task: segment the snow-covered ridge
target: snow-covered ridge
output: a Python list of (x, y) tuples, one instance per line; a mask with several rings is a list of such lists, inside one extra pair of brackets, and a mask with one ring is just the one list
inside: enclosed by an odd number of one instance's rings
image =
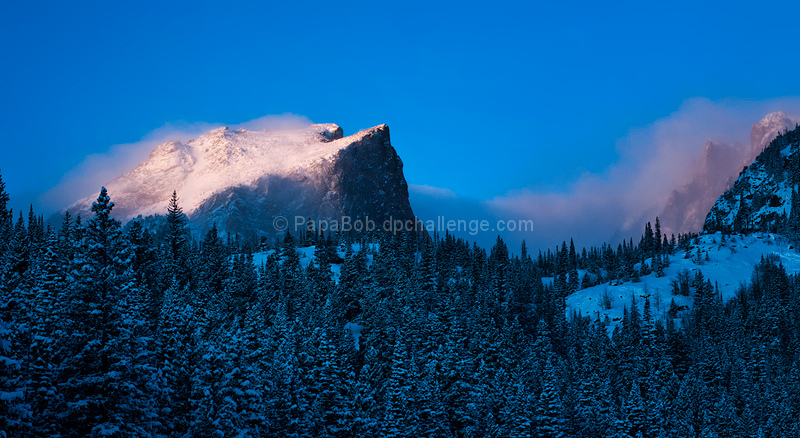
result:
[[(335, 124), (313, 124), (303, 129), (275, 131), (254, 131), (224, 127), (217, 128), (187, 142), (169, 141), (155, 148), (147, 160), (131, 171), (109, 182), (106, 186), (118, 206), (125, 206), (124, 217), (118, 217), (124, 221), (138, 215), (164, 214), (172, 190), (177, 191), (185, 213), (191, 214), (209, 197), (230, 187), (251, 185), (266, 175), (284, 176), (332, 158), (341, 150), (379, 131), (388, 131), (387, 125), (379, 125), (343, 138), (341, 127)], [(68, 210), (79, 211), (89, 208), (92, 197), (77, 202)]]

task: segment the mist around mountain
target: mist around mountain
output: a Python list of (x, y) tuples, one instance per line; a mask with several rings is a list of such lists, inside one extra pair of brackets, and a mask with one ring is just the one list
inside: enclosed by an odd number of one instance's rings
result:
[(774, 231), (796, 238), (800, 229), (800, 198), (798, 194), (798, 184), (800, 180), (800, 127), (778, 135), (758, 156), (752, 164), (744, 168), (731, 188), (724, 193), (715, 203), (706, 218), (704, 226), (705, 231), (750, 232), (757, 230)]
[(750, 137), (750, 146), (708, 141), (695, 165), (692, 178), (687, 183), (673, 191), (660, 216), (667, 232), (697, 232), (703, 228), (706, 214), (719, 196), (732, 186), (742, 169), (754, 161), (759, 154), (769, 145), (771, 141), (786, 131), (794, 129), (800, 121), (800, 117), (789, 116), (784, 111), (767, 114), (759, 123), (753, 124)]
[[(582, 244), (597, 245), (605, 241), (616, 243), (638, 232), (645, 223), (658, 215), (666, 234), (701, 231), (706, 214), (720, 194), (730, 187), (740, 171), (780, 132), (793, 128), (799, 119), (777, 110), (749, 128), (749, 146), (730, 139), (747, 138), (738, 123), (743, 117), (724, 106), (701, 100), (689, 102), (675, 114), (628, 138), (628, 145), (620, 146), (621, 161), (605, 175), (585, 175), (572, 187), (553, 194), (520, 190), (490, 200), (472, 199), (449, 190), (405, 182), (401, 159), (390, 143), (384, 157), (379, 140), (361, 148), (376, 151), (370, 164), (359, 158), (351, 162), (362, 165), (355, 174), (372, 167), (371, 188), (350, 187), (349, 195), (339, 186), (350, 177), (335, 173), (354, 166), (336, 166), (338, 151), (354, 142), (361, 133), (344, 138), (340, 128), (332, 124), (311, 124), (307, 119), (281, 118), (282, 123), (250, 123), (245, 126), (219, 127), (191, 137), (174, 134), (180, 141), (164, 141), (132, 170), (102, 183), (115, 195), (123, 222), (140, 215), (153, 227), (163, 224), (163, 215), (171, 192), (176, 190), (195, 233), (202, 236), (215, 222), (224, 237), (231, 232), (254, 240), (277, 238), (272, 220), (279, 216), (291, 219), (299, 216), (328, 221), (345, 216), (387, 219), (391, 207), (403, 221), (416, 216), (424, 221), (453, 220), (488, 222), (488, 232), (474, 233), (467, 229), (455, 230), (456, 235), (490, 247), (496, 232), (516, 246), (524, 239), (534, 248), (552, 248), (562, 236), (570, 236)], [(386, 193), (387, 205), (360, 206), (355, 211), (340, 198), (372, 199), (371, 193)], [(67, 207), (73, 215), (89, 213), (92, 195)], [(530, 222), (534, 225), (511, 231), (497, 227), (499, 221)], [(56, 225), (63, 210), (49, 221)], [(382, 159), (389, 168), (377, 171)], [(706, 125), (730, 126), (727, 131)], [(407, 202), (404, 186), (409, 188)]]
[[(115, 196), (119, 218), (125, 223), (139, 216), (152, 226), (161, 226), (172, 192), (177, 195), (195, 233), (202, 235), (215, 225), (224, 236), (235, 235), (248, 240), (273, 239), (290, 227), (295, 232), (306, 226), (306, 220), (343, 223), (344, 217), (353, 222), (369, 219), (379, 224), (389, 220), (407, 221), (415, 218), (408, 200), (408, 189), (403, 173), (403, 163), (391, 144), (388, 125), (381, 125), (344, 137), (342, 128), (334, 124), (313, 124), (303, 128), (268, 130), (217, 128), (186, 142), (168, 141), (155, 148), (146, 160), (129, 172), (115, 178), (105, 185)], [(68, 210), (73, 216), (89, 214), (94, 199), (90, 197), (75, 202), (59, 214), (56, 219)], [(279, 217), (283, 222), (276, 228), (275, 220)]]
[[(410, 193), (415, 212), (424, 218), (440, 216), (487, 220), (493, 224), (500, 220), (532, 220), (535, 225), (532, 230), (501, 233), (505, 240), (516, 245), (525, 239), (532, 248), (551, 249), (561, 241), (560, 236), (569, 236), (586, 245), (598, 245), (604, 242), (618, 243), (639, 233), (643, 226), (654, 217), (660, 217), (663, 230), (667, 235), (702, 231), (706, 215), (720, 195), (732, 186), (739, 174), (778, 134), (794, 129), (800, 118), (778, 111), (768, 114), (752, 125), (747, 117), (735, 116), (709, 103), (698, 102), (640, 132), (633, 132), (620, 148), (620, 161), (602, 173), (585, 173), (573, 183), (549, 190), (522, 189), (488, 200), (475, 199), (441, 188), (411, 185)], [(461, 232), (460, 237), (477, 240), (484, 246), (492, 245), (494, 236), (490, 233), (474, 236)], [(707, 126), (715, 122), (728, 130), (715, 129)], [(749, 144), (740, 141), (748, 138)]]
[[(177, 194), (168, 198), (162, 225), (152, 230), (146, 220), (134, 219), (125, 226), (115, 218), (118, 203), (104, 187), (80, 220), (65, 212), (58, 227), (50, 227), (36, 211), (13, 216), (0, 178), (0, 431), (7, 436), (100, 436), (175, 437), (196, 436), (419, 437), (525, 436), (578, 437), (795, 436), (800, 433), (800, 279), (800, 255), (796, 251), (800, 128), (778, 135), (715, 204), (707, 216), (704, 234), (666, 234), (658, 217), (620, 243), (581, 247), (566, 239), (554, 250), (532, 251), (524, 244), (512, 248), (499, 236), (488, 249), (447, 233), (322, 233), (307, 230), (284, 234), (278, 242), (223, 236), (215, 224), (197, 238)], [(366, 188), (376, 180), (361, 182), (372, 168), (344, 181)], [(363, 149), (351, 145), (337, 152), (362, 156)], [(180, 155), (181, 145), (166, 145), (166, 156)], [(445, 200), (453, 194), (416, 187)], [(375, 196), (357, 205), (374, 206), (384, 198)]]

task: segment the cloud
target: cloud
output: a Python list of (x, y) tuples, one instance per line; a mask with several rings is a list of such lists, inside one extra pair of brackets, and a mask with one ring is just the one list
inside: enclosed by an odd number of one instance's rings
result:
[(409, 190), (410, 192), (438, 199), (455, 199), (459, 196), (453, 191), (449, 189), (436, 187), (428, 185), (409, 184)]
[[(532, 188), (520, 189), (481, 203), (480, 210), (487, 211), (496, 219), (525, 219), (534, 221), (534, 232), (505, 233), (502, 237), (513, 240), (512, 247), (525, 238), (531, 248), (550, 248), (573, 236), (579, 246), (597, 245), (603, 242), (614, 242), (631, 237), (637, 238), (644, 221), (651, 220), (662, 211), (671, 193), (691, 178), (702, 150), (709, 139), (718, 142), (748, 145), (751, 126), (770, 112), (784, 111), (790, 114), (800, 114), (800, 97), (789, 97), (762, 101), (728, 100), (713, 101), (702, 98), (688, 100), (675, 112), (646, 126), (632, 129), (627, 136), (617, 142), (617, 162), (600, 173), (585, 173), (564, 188), (557, 191)], [(476, 205), (472, 200), (464, 200), (464, 205)], [(635, 237), (627, 230), (635, 230)]]
[[(166, 124), (149, 133), (138, 142), (114, 145), (104, 152), (87, 156), (79, 165), (65, 174), (57, 185), (39, 196), (38, 204), (62, 209), (78, 200), (97, 193), (100, 187), (117, 177), (133, 169), (146, 160), (152, 150), (159, 145), (171, 140), (186, 142), (225, 124), (202, 122), (190, 123), (178, 122)], [(287, 113), (279, 115), (267, 115), (244, 123), (227, 125), (234, 129), (265, 130), (277, 131), (302, 128), (312, 123), (307, 117)]]

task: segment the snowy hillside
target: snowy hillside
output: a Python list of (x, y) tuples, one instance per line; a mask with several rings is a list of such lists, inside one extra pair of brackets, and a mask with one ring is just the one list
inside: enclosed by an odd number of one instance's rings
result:
[(771, 113), (766, 116), (758, 123), (752, 125), (751, 132), (751, 150), (746, 164), (753, 162), (760, 153), (777, 137), (788, 130), (794, 129), (800, 122), (800, 117), (786, 114), (785, 112), (780, 111)]
[[(723, 301), (727, 301), (734, 296), (740, 284), (750, 281), (754, 267), (764, 255), (777, 254), (789, 274), (800, 271), (800, 255), (789, 240), (779, 235), (766, 233), (758, 233), (747, 235), (724, 235), (717, 233), (700, 236), (688, 252), (678, 252), (670, 257), (670, 266), (664, 270), (664, 277), (658, 278), (653, 274), (641, 277), (641, 283), (626, 282), (621, 284), (603, 284), (580, 290), (566, 298), (568, 313), (576, 311), (583, 315), (604, 321), (608, 317), (610, 331), (618, 324), (623, 315), (623, 308), (631, 309), (634, 298), (641, 313), (645, 297), (648, 293), (654, 320), (668, 314), (673, 298), (677, 306), (692, 307), (693, 296), (673, 295), (671, 283), (681, 271), (688, 270), (692, 281), (698, 271), (719, 288)], [(680, 312), (675, 316), (680, 319)]]
[[(688, 251), (679, 251), (669, 257), (669, 267), (665, 268), (663, 277), (656, 277), (655, 273), (641, 277), (641, 282), (607, 283), (579, 290), (566, 298), (567, 313), (577, 312), (594, 320), (608, 321), (610, 332), (622, 320), (624, 309), (630, 310), (634, 299), (640, 313), (643, 309), (645, 295), (649, 295), (653, 319), (660, 319), (669, 314), (671, 300), (681, 309), (673, 316), (676, 321), (693, 305), (693, 293), (686, 296), (672, 294), (672, 282), (684, 271), (689, 273), (689, 282), (693, 281), (698, 272), (718, 287), (723, 301), (731, 299), (741, 284), (750, 281), (755, 265), (764, 257), (771, 254), (777, 255), (789, 275), (800, 271), (800, 254), (791, 241), (780, 235), (768, 233), (757, 233), (746, 235), (725, 235), (717, 233), (699, 236)], [(296, 248), (301, 266), (305, 270), (314, 260), (315, 246)], [(277, 252), (269, 250), (253, 254), (253, 263), (258, 268)], [(332, 279), (338, 283), (343, 263), (331, 263)], [(371, 266), (375, 252), (379, 251), (378, 244), (370, 244), (367, 250), (367, 264)], [(335, 250), (342, 261), (345, 257), (345, 249), (340, 247)], [(361, 250), (361, 244), (351, 244), (354, 252)], [(546, 284), (552, 284), (552, 277), (546, 277), (541, 280)], [(646, 263), (651, 263), (652, 259), (647, 259)]]

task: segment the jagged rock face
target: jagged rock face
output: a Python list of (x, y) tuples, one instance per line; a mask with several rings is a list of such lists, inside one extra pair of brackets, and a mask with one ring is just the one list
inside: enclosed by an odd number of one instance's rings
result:
[(796, 186), (800, 172), (798, 146), (800, 146), (800, 127), (777, 137), (759, 154), (754, 163), (744, 168), (731, 188), (724, 193), (713, 205), (706, 217), (703, 231), (712, 232), (716, 231), (735, 232), (768, 231), (794, 235), (797, 230), (791, 224), (790, 218), (796, 222), (798, 211), (793, 211), (793, 191)]
[[(283, 230), (275, 230), (273, 219), (283, 215), (293, 227), (296, 215), (316, 220), (340, 220), (344, 215), (354, 219), (368, 216), (377, 222), (392, 218), (405, 220), (414, 218), (408, 198), (408, 187), (403, 175), (403, 163), (390, 143), (389, 128), (384, 124), (344, 138), (341, 128), (333, 124), (317, 124), (301, 130), (278, 132), (216, 129), (188, 143), (168, 142), (157, 147), (146, 161), (130, 172), (110, 182), (107, 187), (115, 205), (114, 215), (125, 222), (138, 216), (164, 215), (173, 190), (177, 191), (181, 205), (196, 229), (202, 233), (214, 223), (224, 232), (239, 234), (243, 237), (274, 236)], [(87, 214), (93, 199), (87, 198), (69, 208), (69, 212)]]
[(719, 196), (732, 186), (742, 168), (753, 162), (769, 143), (781, 133), (794, 128), (800, 119), (781, 112), (767, 114), (759, 123), (752, 125), (749, 148), (743, 145), (708, 141), (695, 167), (689, 182), (674, 190), (670, 196), (659, 218), (666, 233), (695, 232), (703, 229), (707, 213)]

